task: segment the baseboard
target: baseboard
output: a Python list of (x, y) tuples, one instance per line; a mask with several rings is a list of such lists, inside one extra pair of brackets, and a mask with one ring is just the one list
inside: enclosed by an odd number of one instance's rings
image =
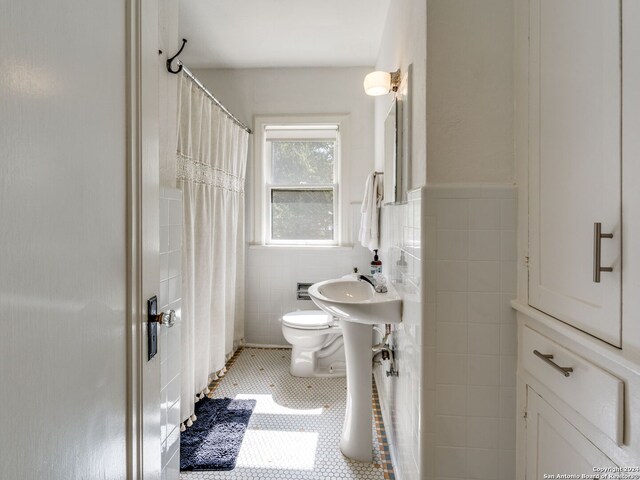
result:
[(274, 349), (292, 349), (291, 345), (286, 345), (268, 344), (246, 343), (244, 343), (243, 346), (245, 348), (253, 348)]

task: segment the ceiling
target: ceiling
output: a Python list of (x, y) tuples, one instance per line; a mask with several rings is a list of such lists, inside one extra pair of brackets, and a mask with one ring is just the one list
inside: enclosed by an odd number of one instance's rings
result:
[(180, 58), (191, 68), (235, 68), (371, 66), (375, 64), (390, 0), (180, 0), (180, 36), (189, 42)]

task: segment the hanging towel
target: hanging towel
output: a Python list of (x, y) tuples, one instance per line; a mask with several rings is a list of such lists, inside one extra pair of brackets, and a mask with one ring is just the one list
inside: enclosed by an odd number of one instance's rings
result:
[(364, 196), (361, 208), (361, 222), (359, 234), (359, 239), (362, 245), (372, 251), (379, 248), (379, 209), (382, 203), (383, 195), (383, 175), (375, 172), (371, 172), (366, 179)]

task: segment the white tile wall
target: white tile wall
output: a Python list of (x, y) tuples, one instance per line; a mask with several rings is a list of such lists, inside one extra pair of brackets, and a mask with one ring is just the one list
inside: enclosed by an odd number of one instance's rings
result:
[(161, 362), (161, 431), (162, 453), (162, 480), (177, 480), (179, 476), (180, 377), (181, 363), (180, 345), (181, 311), (181, 249), (182, 227), (182, 191), (170, 188), (162, 188), (160, 198), (160, 292), (158, 298), (158, 311), (176, 310), (177, 318), (175, 325), (170, 328), (161, 326), (159, 351)]
[(424, 452), (425, 478), (512, 480), (515, 476), (515, 398), (516, 344), (515, 315), (508, 303), (515, 293), (515, 227), (516, 195), (512, 186), (492, 186), (470, 187), (427, 187), (425, 226), (426, 230), (426, 274), (430, 279), (427, 296), (425, 326), (435, 331), (435, 355), (428, 357), (435, 362), (435, 368), (425, 368), (425, 387), (434, 393), (434, 402), (425, 401), (423, 412), (426, 426)]
[[(382, 237), (383, 271), (394, 284), (403, 297), (403, 322), (395, 328), (391, 341), (395, 348), (398, 372), (398, 377), (387, 377), (385, 372), (389, 369), (388, 361), (374, 370), (381, 400), (381, 404), (396, 475), (399, 480), (421, 480), (420, 466), (421, 462), (421, 430), (424, 426), (421, 416), (421, 405), (424, 388), (422, 371), (428, 369), (434, 363), (425, 362), (426, 348), (422, 341), (424, 324), (422, 320), (424, 314), (422, 271), (422, 235), (421, 223), (423, 208), (423, 188), (409, 192), (407, 204), (382, 207)], [(402, 254), (406, 260), (406, 267), (398, 265)]]
[[(272, 345), (288, 345), (282, 334), (280, 319), (285, 314), (292, 311), (310, 309), (318, 309), (311, 300), (296, 300), (296, 283), (313, 283), (342, 276), (352, 272), (353, 267), (357, 267), (361, 273), (369, 273), (369, 265), (373, 255), (367, 249), (357, 245), (352, 247), (322, 248), (249, 246), (247, 253), (246, 271), (245, 322), (245, 342), (249, 344)], [(351, 215), (353, 222), (352, 231), (356, 233), (359, 224), (358, 205), (353, 205)]]

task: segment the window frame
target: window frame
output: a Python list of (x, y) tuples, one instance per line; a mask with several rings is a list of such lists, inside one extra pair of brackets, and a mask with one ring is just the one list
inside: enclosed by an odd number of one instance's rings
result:
[[(343, 245), (343, 237), (345, 217), (345, 210), (340, 186), (344, 181), (342, 156), (344, 149), (344, 115), (315, 115), (313, 116), (256, 116), (254, 123), (255, 130), (254, 159), (254, 185), (253, 232), (254, 244), (269, 246), (292, 247), (334, 247)], [(307, 185), (275, 185), (271, 183), (271, 149), (268, 144), (272, 140), (267, 132), (275, 132), (279, 130), (289, 131), (299, 128), (295, 135), (283, 136), (282, 139), (301, 140), (328, 139), (335, 136), (334, 167), (334, 183)], [(334, 235), (332, 240), (320, 240), (272, 239), (272, 210), (271, 195), (274, 190), (331, 190), (333, 194), (333, 221)], [(320, 130), (328, 130), (331, 126), (335, 127), (331, 136), (319, 134)], [(310, 134), (304, 135), (305, 128)]]

